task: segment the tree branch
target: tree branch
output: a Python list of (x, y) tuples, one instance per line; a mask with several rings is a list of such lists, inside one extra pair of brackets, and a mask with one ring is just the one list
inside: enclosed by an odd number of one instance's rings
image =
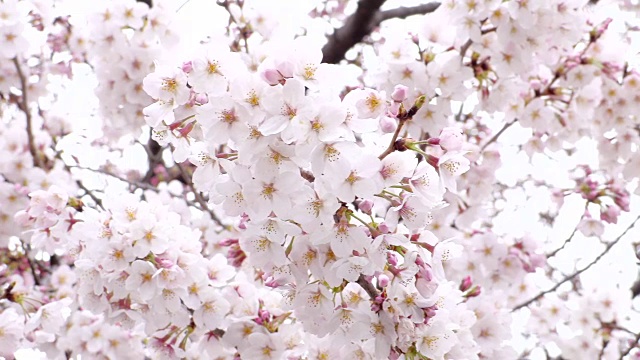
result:
[(374, 26), (374, 17), (385, 0), (359, 0), (356, 12), (348, 17), (342, 27), (335, 30), (333, 34), (328, 38), (328, 41), (322, 49), (324, 63), (338, 64), (344, 57), (347, 51), (363, 39), (366, 35), (370, 34)]
[(371, 300), (375, 300), (378, 295), (378, 293), (372, 283), (367, 280), (365, 276), (361, 274), (356, 282), (358, 284), (365, 290), (371, 299)]
[(541, 298), (545, 295), (549, 293), (553, 292), (559, 288), (562, 284), (575, 278), (600, 260), (603, 256), (607, 254), (612, 247), (617, 244), (628, 231), (633, 228), (640, 218), (640, 214), (616, 239), (609, 243), (607, 245), (602, 253), (600, 254), (591, 262), (585, 267), (578, 271), (570, 275), (566, 276), (563, 280), (559, 282), (551, 288), (547, 290), (540, 293), (533, 298), (513, 308), (512, 311), (515, 311), (527, 306)]
[(623, 360), (633, 349), (637, 347), (638, 341), (640, 341), (640, 333), (638, 333), (634, 339), (633, 341), (633, 345), (632, 345), (627, 349), (623, 352), (619, 358), (619, 360)]
[(28, 100), (27, 95), (28, 87), (27, 80), (23, 72), (19, 61), (17, 57), (14, 57), (13, 60), (20, 81), (21, 91), (21, 99), (18, 105), (21, 111), (25, 112), (26, 120), (26, 128), (28, 140), (28, 144), (29, 150), (32, 156), (34, 165), (37, 167), (42, 167), (42, 163), (40, 158), (37, 153), (37, 150), (35, 144), (35, 140), (33, 135), (32, 122), (32, 117), (28, 107)]
[(345, 56), (346, 52), (368, 35), (382, 22), (394, 18), (399, 18), (403, 19), (411, 15), (426, 14), (434, 11), (439, 7), (440, 3), (434, 2), (413, 7), (402, 7), (381, 12), (379, 9), (386, 0), (359, 0), (356, 12), (347, 18), (343, 26), (335, 31), (329, 38), (322, 50), (324, 63), (338, 64)]
[(373, 23), (374, 27), (378, 25), (383, 21), (395, 18), (404, 19), (410, 16), (430, 13), (436, 10), (441, 4), (437, 2), (430, 2), (432, 3), (423, 4), (411, 7), (401, 7), (394, 9), (378, 12), (374, 18), (374, 22)]
[(192, 177), (187, 171), (180, 163), (176, 163), (176, 165), (180, 171), (181, 175), (185, 182), (190, 188), (194, 194), (197, 203), (200, 203), (201, 209), (209, 214), (212, 220), (220, 226), (224, 228), (226, 227), (220, 219), (208, 206), (207, 202), (199, 191), (195, 187), (192, 181)]
[(486, 149), (489, 145), (496, 141), (503, 133), (517, 121), (517, 119), (514, 119), (513, 121), (505, 123), (505, 125), (491, 138), (483, 145), (481, 147), (480, 152), (481, 152)]
[(137, 2), (141, 2), (147, 4), (149, 7), (150, 9), (152, 6), (152, 0), (136, 0)]

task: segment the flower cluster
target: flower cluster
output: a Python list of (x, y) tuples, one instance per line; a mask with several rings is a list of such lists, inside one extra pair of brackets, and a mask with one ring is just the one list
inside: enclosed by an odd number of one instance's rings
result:
[[(166, 1), (97, 1), (86, 13), (59, 0), (51, 7), (39, 1), (4, 0), (0, 6), (0, 100), (0, 304), (0, 356), (11, 358), (28, 347), (44, 352), (48, 358), (405, 359), (623, 358), (637, 356), (638, 322), (630, 300), (640, 294), (640, 286), (609, 274), (638, 260), (622, 246), (635, 246), (624, 237), (635, 223), (615, 237), (610, 236), (634, 209), (634, 188), (638, 194), (638, 71), (626, 54), (634, 45), (638, 19), (624, 18), (635, 5), (579, 0), (448, 1), (383, 11), (360, 2), (317, 2), (240, 0), (217, 1), (217, 9), (228, 14), (223, 38), (210, 34), (189, 51), (175, 51), (179, 32), (176, 14)], [(83, 130), (82, 119), (58, 101), (82, 72), (91, 72), (97, 81), (96, 96), (104, 138)], [(575, 204), (579, 217), (567, 240), (559, 234)], [(144, 148), (148, 169), (139, 170), (131, 154)], [(340, 54), (351, 34), (363, 42)], [(328, 26), (344, 23), (321, 47)], [(100, 156), (86, 155), (79, 145), (90, 145)], [(590, 277), (606, 274), (606, 288)]]

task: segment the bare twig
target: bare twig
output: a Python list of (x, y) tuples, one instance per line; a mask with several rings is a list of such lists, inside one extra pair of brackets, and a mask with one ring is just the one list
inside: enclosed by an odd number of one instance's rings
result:
[[(560, 251), (564, 248), (565, 248), (568, 243), (572, 240), (577, 231), (578, 225), (577, 225), (574, 229), (570, 235), (559, 248), (546, 255), (547, 258), (554, 256)], [(585, 202), (584, 210), (586, 211), (588, 207), (589, 203), (590, 202)], [(582, 220), (584, 215), (583, 214), (580, 220), (581, 222)]]
[(17, 57), (14, 57), (13, 60), (20, 81), (21, 91), (22, 93), (20, 102), (18, 105), (21, 111), (23, 111), (26, 117), (26, 128), (28, 140), (28, 144), (29, 150), (32, 156), (34, 165), (37, 167), (42, 167), (42, 162), (39, 156), (38, 156), (32, 129), (33, 123), (31, 113), (28, 106), (28, 87), (27, 80), (23, 72), (19, 61)]
[(517, 122), (517, 119), (507, 123), (491, 138), (483, 145), (481, 147), (480, 152), (481, 152), (487, 147), (494, 142), (510, 127), (516, 122)]
[(178, 167), (183, 178), (194, 194), (196, 202), (200, 204), (202, 210), (207, 212), (210, 216), (213, 221), (222, 227), (226, 227), (216, 214), (209, 208), (207, 202), (199, 191), (195, 187), (193, 183), (192, 178), (185, 169), (180, 163), (176, 163), (177, 168)]
[(612, 247), (617, 244), (628, 231), (634, 227), (638, 220), (640, 220), (640, 214), (616, 239), (609, 243), (607, 245), (602, 253), (601, 253), (591, 262), (588, 265), (572, 274), (567, 276), (561, 281), (556, 284), (551, 288), (547, 290), (540, 293), (533, 298), (513, 308), (512, 311), (515, 311), (522, 308), (527, 306), (541, 298), (545, 295), (549, 293), (553, 292), (559, 288), (563, 284), (568, 281), (572, 280), (585, 271), (600, 260), (603, 256), (607, 254)]
[(22, 247), (24, 251), (24, 255), (29, 265), (32, 275), (34, 279), (34, 284), (37, 286), (41, 285), (40, 284), (40, 279), (36, 271), (36, 265), (34, 262), (34, 260), (29, 257), (30, 246), (23, 241), (22, 242)]
[(640, 333), (638, 333), (634, 339), (633, 341), (633, 345), (629, 346), (629, 348), (624, 351), (619, 358), (619, 360), (623, 360), (625, 356), (626, 356), (635, 348), (636, 348), (638, 341), (640, 341)]

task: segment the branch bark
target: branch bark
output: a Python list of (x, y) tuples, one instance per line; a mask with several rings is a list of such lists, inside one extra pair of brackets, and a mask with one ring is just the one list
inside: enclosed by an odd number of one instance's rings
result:
[(374, 26), (378, 25), (383, 21), (395, 18), (404, 19), (410, 16), (430, 13), (436, 10), (441, 4), (437, 2), (430, 2), (432, 3), (423, 4), (411, 7), (401, 7), (394, 9), (378, 12), (374, 19)]
[(402, 7), (390, 10), (382, 11), (379, 10), (385, 0), (359, 0), (356, 12), (347, 18), (343, 26), (335, 31), (329, 38), (322, 50), (324, 63), (338, 64), (345, 56), (346, 52), (368, 35), (382, 22), (394, 18), (399, 18), (403, 19), (411, 15), (426, 14), (434, 11), (439, 7), (440, 3), (434, 2), (413, 7)]
[(348, 50), (363, 39), (366, 35), (370, 34), (374, 26), (374, 18), (380, 8), (386, 0), (359, 0), (356, 12), (348, 17), (342, 27), (338, 29), (329, 37), (328, 42), (322, 49), (323, 57), (323, 62), (334, 64), (339, 63), (344, 57)]
[(33, 164), (37, 167), (43, 168), (42, 162), (38, 154), (33, 133), (33, 124), (31, 113), (29, 108), (27, 91), (28, 93), (28, 86), (27, 79), (21, 68), (20, 62), (16, 56), (13, 60), (20, 82), (21, 97), (18, 106), (24, 113), (26, 117), (26, 129), (28, 140), (28, 147), (33, 159)]

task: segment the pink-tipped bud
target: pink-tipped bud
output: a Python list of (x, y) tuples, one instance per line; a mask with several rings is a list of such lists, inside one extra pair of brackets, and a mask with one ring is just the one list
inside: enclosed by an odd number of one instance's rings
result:
[(187, 61), (189, 62), (184, 62), (182, 66), (182, 71), (185, 73), (190, 73), (192, 71), (193, 67), (193, 65), (191, 61)]
[[(398, 265), (398, 260), (396, 255), (391, 252), (387, 252), (387, 263), (388, 261), (389, 265), (394, 266), (394, 267)], [(640, 252), (640, 245), (638, 248)]]
[(380, 118), (379, 123), (380, 128), (382, 132), (387, 133), (394, 133), (397, 127), (397, 123), (396, 120), (392, 118), (387, 116), (384, 116)]
[(262, 79), (266, 81), (268, 84), (273, 86), (279, 84), (282, 80), (283, 82), (284, 78), (280, 72), (278, 70), (274, 69), (265, 69), (260, 75)]
[(395, 86), (393, 91), (391, 95), (391, 97), (394, 101), (395, 102), (400, 103), (406, 99), (408, 95), (408, 90), (409, 90), (407, 86), (401, 85), (400, 84)]
[(609, 206), (604, 206), (601, 210), (600, 216), (601, 220), (606, 221), (604, 222), (616, 224), (617, 222), (618, 217), (620, 214), (620, 208), (616, 205), (613, 205)]
[(169, 259), (159, 257), (155, 257), (155, 260), (156, 264), (159, 268), (168, 269), (174, 266), (174, 262)]
[(383, 234), (387, 234), (391, 231), (390, 230), (389, 226), (385, 223), (383, 222), (378, 225), (378, 230)]
[(207, 95), (203, 93), (200, 93), (196, 95), (195, 98), (196, 103), (200, 104), (201, 105), (207, 104), (209, 102), (208, 97)]
[(466, 290), (470, 289), (473, 284), (470, 276), (466, 276), (461, 282), (460, 287), (459, 285), (459, 290), (463, 292), (468, 291)]
[(384, 274), (380, 274), (378, 277), (378, 285), (380, 288), (384, 288), (385, 287), (389, 284), (390, 280), (388, 276)]
[(401, 103), (395, 102), (391, 104), (388, 109), (388, 113), (394, 117), (398, 115), (400, 109)]
[(372, 208), (374, 204), (373, 201), (366, 199), (364, 200), (362, 200), (358, 205), (358, 209), (364, 213), (368, 215), (371, 215)]

